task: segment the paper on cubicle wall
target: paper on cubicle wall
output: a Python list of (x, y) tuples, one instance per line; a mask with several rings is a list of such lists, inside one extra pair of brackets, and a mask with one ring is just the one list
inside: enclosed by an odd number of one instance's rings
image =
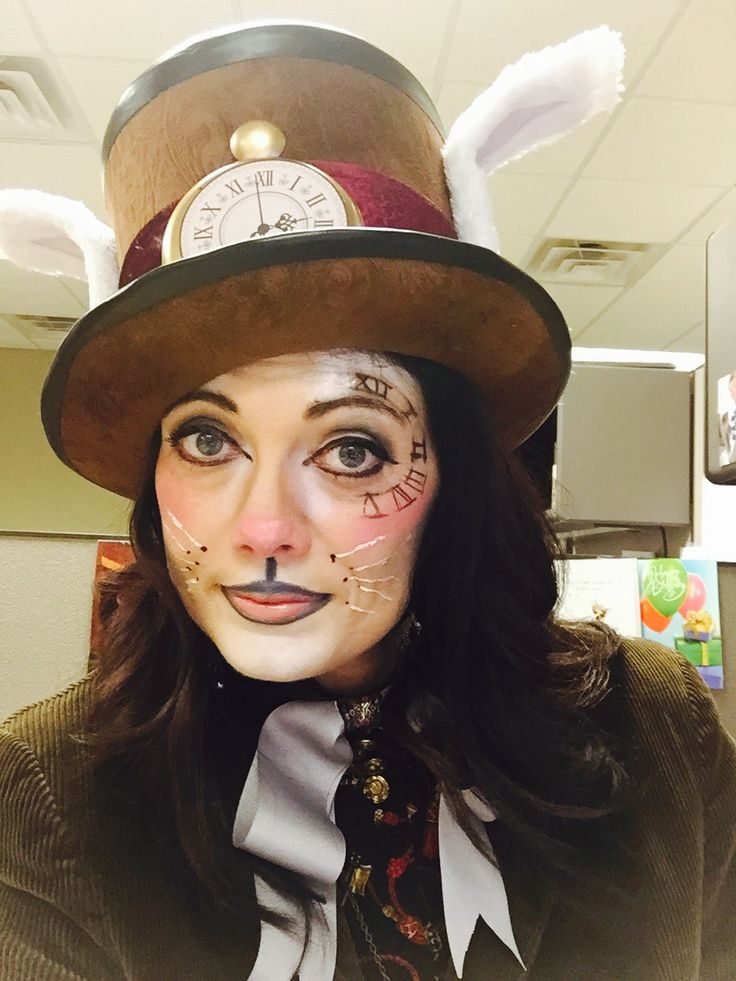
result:
[(562, 619), (603, 621), (624, 636), (642, 637), (639, 601), (639, 586), (637, 560), (625, 558), (596, 558), (592, 559), (574, 559), (557, 562), (561, 593), (561, 597), (557, 607), (557, 615)]

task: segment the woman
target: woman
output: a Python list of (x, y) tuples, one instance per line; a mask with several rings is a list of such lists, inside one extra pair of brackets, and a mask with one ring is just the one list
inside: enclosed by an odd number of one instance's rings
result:
[[(53, 447), (79, 473), (136, 499), (130, 528), (137, 562), (107, 586), (103, 598), (104, 637), (90, 677), (6, 722), (1, 737), (0, 977), (10, 979), (352, 978), (725, 979), (733, 974), (734, 950), (726, 927), (735, 892), (736, 752), (694, 667), (657, 645), (622, 641), (602, 627), (557, 624), (551, 539), (538, 505), (508, 452), (552, 409), (566, 374), (568, 359), (559, 314), (540, 288), (489, 252), (438, 232), (448, 213), (446, 192), (433, 191), (427, 154), (406, 184), (385, 174), (401, 162), (391, 145), (380, 168), (334, 159), (343, 134), (334, 104), (319, 125), (331, 153), (300, 165), (298, 125), (287, 110), (269, 127), (234, 129), (235, 165), (183, 194), (161, 173), (158, 198), (122, 215), (117, 238), (128, 246), (122, 277), (132, 284), (83, 318), (60, 352), (45, 388), (44, 419)], [(135, 91), (119, 114), (107, 145), (111, 199), (130, 200), (132, 150), (183, 105), (190, 119), (194, 97), (210, 102), (237, 70), (269, 113), (303, 83), (374, 109), (394, 91), (397, 111), (380, 120), (398, 141), (428, 111), (412, 82), (357, 40), (331, 37), (333, 60), (324, 60), (325, 31), (289, 28), (241, 30), (178, 52)], [(399, 230), (317, 229), (320, 185), (328, 206), (374, 220), (384, 201)], [(276, 129), (293, 148), (289, 160), (245, 152)], [(154, 262), (164, 226), (163, 250), (176, 260), (167, 267)], [(240, 237), (229, 241), (226, 221), (237, 215)], [(278, 100), (267, 100), (277, 57)]]

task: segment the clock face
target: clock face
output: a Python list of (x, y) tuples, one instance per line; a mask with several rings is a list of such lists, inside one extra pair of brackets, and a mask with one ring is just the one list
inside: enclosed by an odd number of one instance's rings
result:
[(319, 169), (303, 163), (279, 158), (235, 164), (218, 170), (192, 189), (175, 209), (167, 227), (163, 248), (165, 261), (204, 253), (233, 243), (284, 235), (293, 232), (337, 228), (361, 223), (359, 212), (344, 190)]

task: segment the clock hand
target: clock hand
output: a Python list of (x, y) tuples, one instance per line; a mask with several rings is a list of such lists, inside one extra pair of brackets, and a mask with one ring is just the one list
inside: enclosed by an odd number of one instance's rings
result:
[(258, 176), (256, 174), (255, 183), (260, 220), (261, 228), (264, 224), (264, 220), (261, 200), (259, 188)]
[(272, 226), (265, 222), (263, 214), (262, 203), (259, 188), (258, 178), (256, 176), (255, 184), (260, 221), (259, 225), (255, 232), (251, 234), (251, 238), (264, 235), (269, 231)]

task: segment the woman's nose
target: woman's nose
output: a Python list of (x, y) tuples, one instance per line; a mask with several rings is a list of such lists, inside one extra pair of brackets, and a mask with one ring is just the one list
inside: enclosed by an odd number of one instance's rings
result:
[(240, 501), (234, 524), (234, 543), (236, 548), (263, 559), (273, 556), (284, 556), (288, 554), (295, 558), (304, 556), (309, 550), (311, 538), (307, 517), (297, 499), (299, 490), (278, 465), (257, 467)]
[(305, 556), (309, 549), (309, 532), (303, 519), (272, 513), (254, 512), (246, 508), (239, 516), (235, 531), (235, 545), (240, 550), (252, 553), (256, 557), (264, 559), (273, 556), (284, 556), (288, 554), (295, 558)]

